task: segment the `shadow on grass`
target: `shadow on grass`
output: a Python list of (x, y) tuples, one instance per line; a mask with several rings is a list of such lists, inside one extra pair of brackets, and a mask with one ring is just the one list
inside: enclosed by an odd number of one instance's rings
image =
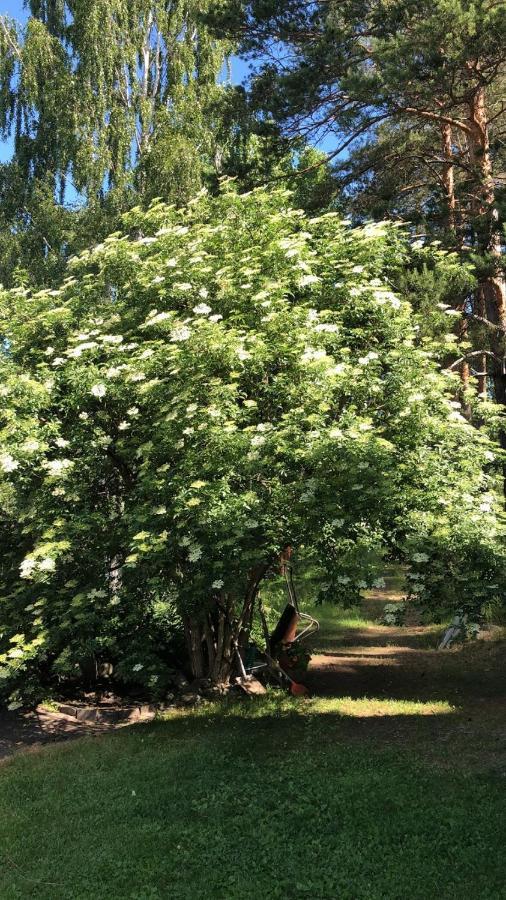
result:
[[(502, 829), (506, 801), (493, 778), (469, 778), (433, 772), (398, 753), (372, 753), (370, 748), (338, 740), (345, 716), (276, 697), (258, 701), (216, 705), (203, 711), (172, 714), (170, 719), (122, 731), (97, 740), (87, 738), (34, 756), (21, 756), (3, 768), (0, 779), (0, 801), (6, 813), (0, 821), (0, 896), (6, 900), (32, 896), (40, 900), (112, 900), (158, 898), (221, 900), (305, 900), (380, 900), (410, 896), (422, 900), (475, 896), (490, 898), (502, 896), (505, 876)], [(424, 716), (399, 715), (399, 721), (420, 721)], [(433, 722), (452, 717), (446, 715), (425, 717)]]
[(309, 669), (307, 681), (310, 690), (316, 695), (340, 697), (345, 696), (356, 698), (367, 696), (410, 701), (413, 697), (422, 702), (445, 700), (458, 705), (471, 705), (483, 700), (506, 701), (504, 670), (505, 653), (497, 655), (493, 650), (479, 654), (466, 653), (466, 648), (448, 652), (393, 646), (389, 647), (374, 648), (374, 653), (367, 655), (367, 647), (351, 648), (349, 653), (344, 646), (338, 654), (330, 652), (314, 657)]
[[(450, 703), (346, 698), (318, 698), (298, 702), (274, 690), (264, 698), (225, 701), (172, 712), (163, 720), (122, 730), (98, 739), (89, 738), (15, 758), (0, 770), (0, 896), (5, 900), (36, 896), (38, 900), (166, 900), (263, 900), (267, 897), (276, 900), (380, 900), (409, 897), (425, 900), (502, 897), (506, 873), (503, 851), (503, 829), (506, 801), (497, 776), (464, 777), (453, 771), (459, 714)], [(418, 748), (425, 743), (430, 748), (437, 742), (448, 767), (443, 774), (420, 764)], [(390, 744), (394, 733), (401, 745), (385, 750), (384, 730)]]
[[(336, 625), (332, 634), (324, 633), (316, 637), (314, 644), (315, 652), (325, 652), (329, 650), (360, 645), (364, 647), (396, 645), (414, 649), (436, 649), (440, 641), (441, 635), (441, 626), (402, 628), (402, 633), (398, 633), (400, 629), (381, 626), (374, 623), (356, 626), (352, 623)], [(321, 646), (321, 650), (316, 649)]]

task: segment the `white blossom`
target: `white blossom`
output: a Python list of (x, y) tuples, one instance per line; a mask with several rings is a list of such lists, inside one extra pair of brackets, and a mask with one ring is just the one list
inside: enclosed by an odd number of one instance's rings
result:
[(87, 350), (96, 348), (99, 345), (94, 341), (89, 341), (78, 345), (70, 350), (67, 351), (67, 355), (72, 358), (79, 358), (83, 352)]
[(0, 467), (2, 468), (3, 472), (8, 473), (12, 472), (18, 468), (19, 462), (13, 458), (9, 453), (4, 454), (0, 455)]
[(172, 318), (172, 313), (166, 312), (161, 312), (149, 318), (149, 324), (152, 324), (164, 321), (168, 319)]
[(185, 341), (189, 339), (191, 335), (191, 331), (188, 327), (184, 326), (174, 328), (171, 332), (170, 337), (171, 342), (178, 342)]
[(337, 325), (330, 323), (320, 323), (314, 327), (314, 331), (319, 332), (332, 333), (336, 333), (340, 330)]
[(323, 359), (327, 357), (326, 351), (322, 349), (318, 350), (314, 348), (309, 347), (305, 349), (305, 350), (301, 358), (302, 362), (308, 362), (315, 361)]
[(58, 437), (55, 442), (57, 446), (61, 448), (65, 448), (69, 445), (69, 441), (61, 437)]
[(201, 303), (193, 307), (193, 312), (197, 315), (208, 315), (212, 311), (210, 306), (204, 303)]
[(19, 568), (20, 572), (20, 576), (23, 578), (29, 578), (36, 567), (36, 560), (31, 556), (26, 556), (21, 563)]
[(45, 461), (44, 466), (48, 471), (52, 475), (56, 476), (62, 473), (66, 469), (70, 468), (72, 464), (71, 460), (67, 459), (60, 460), (56, 458), (55, 460)]
[(212, 588), (218, 590), (222, 588), (224, 584), (224, 581), (220, 579), (216, 579), (212, 584)]
[(195, 562), (199, 560), (202, 556), (202, 549), (197, 545), (192, 545), (190, 548), (188, 558), (190, 562)]
[(90, 393), (97, 398), (101, 398), (105, 396), (107, 390), (106, 386), (102, 383), (97, 383), (91, 387)]
[(417, 563), (426, 562), (429, 560), (429, 556), (427, 554), (423, 553), (414, 553), (411, 557), (412, 560)]
[(56, 566), (55, 560), (50, 557), (44, 557), (38, 564), (39, 570), (45, 572), (51, 572), (55, 570)]
[(24, 442), (21, 449), (27, 452), (34, 452), (39, 449), (40, 445), (39, 441), (33, 439), (29, 439)]
[(320, 280), (318, 277), (312, 274), (306, 274), (301, 277), (298, 281), (298, 286), (303, 287), (308, 286), (312, 284), (318, 283)]

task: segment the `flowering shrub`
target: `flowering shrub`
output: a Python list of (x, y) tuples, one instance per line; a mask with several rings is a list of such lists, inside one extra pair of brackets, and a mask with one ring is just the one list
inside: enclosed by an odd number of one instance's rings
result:
[[(109, 661), (122, 681), (157, 685), (183, 631), (195, 674), (227, 679), (237, 643), (248, 631), (253, 603), (262, 577), (286, 545), (307, 548), (326, 570), (322, 598), (353, 602), (377, 577), (377, 561), (385, 547), (412, 548), (432, 559), (442, 539), (445, 523), (482, 507), (474, 532), (498, 539), (501, 530), (490, 454), (498, 452), (485, 433), (470, 427), (460, 410), (456, 381), (439, 373), (428, 338), (420, 339), (418, 314), (383, 280), (397, 254), (407, 254), (405, 239), (386, 223), (353, 230), (332, 213), (311, 219), (291, 207), (287, 192), (258, 190), (240, 197), (226, 186), (218, 199), (202, 194), (183, 211), (156, 202), (146, 213), (135, 208), (124, 219), (124, 231), (71, 261), (62, 287), (31, 294), (22, 288), (2, 293), (1, 353), (0, 484), (3, 506), (0, 576), (0, 674), (11, 693), (32, 683), (90, 677)], [(457, 572), (459, 551), (444, 535), (444, 555)], [(476, 573), (493, 558), (475, 544)], [(424, 591), (438, 584), (435, 571), (423, 580)]]
[[(463, 495), (463, 508), (439, 516), (436, 521), (431, 517), (419, 518), (416, 540), (419, 550), (409, 553), (410, 570), (407, 575), (409, 589), (408, 596), (423, 610), (429, 610), (432, 620), (444, 619), (458, 611), (472, 623), (480, 619), (488, 607), (503, 604), (506, 587), (506, 558), (503, 527), (499, 518), (495, 523), (487, 516), (487, 528), (483, 530), (483, 500), (479, 503), (469, 495)], [(488, 506), (491, 498), (485, 491), (483, 495)], [(484, 473), (484, 487), (489, 479)]]
[(389, 626), (398, 626), (403, 625), (406, 612), (406, 604), (403, 602), (397, 602), (395, 603), (389, 603), (385, 604), (380, 622), (384, 625)]

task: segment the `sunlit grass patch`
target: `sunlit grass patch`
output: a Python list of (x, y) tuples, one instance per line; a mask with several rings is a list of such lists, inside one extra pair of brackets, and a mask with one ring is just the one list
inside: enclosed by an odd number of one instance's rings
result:
[(352, 607), (346, 608), (339, 605), (328, 604), (320, 605), (304, 606), (304, 611), (315, 617), (319, 621), (321, 631), (327, 634), (331, 634), (344, 629), (359, 629), (366, 628), (376, 625), (374, 621), (367, 617), (359, 607)]
[(444, 715), (457, 712), (456, 707), (446, 701), (434, 701), (426, 702), (406, 700), (371, 698), (366, 697), (358, 698), (346, 697), (342, 698), (320, 698), (311, 701), (311, 710), (319, 714), (329, 714), (356, 717), (413, 716)]
[(253, 700), (230, 698), (215, 702), (201, 704), (190, 712), (185, 709), (174, 710), (163, 714), (162, 718), (167, 721), (179, 721), (189, 717), (215, 722), (221, 719), (246, 719), (281, 718), (290, 717), (294, 719), (324, 715), (359, 718), (377, 717), (447, 715), (457, 713), (457, 708), (447, 701), (422, 701), (367, 697), (356, 698), (348, 697), (312, 698), (304, 699), (291, 697), (284, 692), (277, 689), (270, 689), (266, 695)]

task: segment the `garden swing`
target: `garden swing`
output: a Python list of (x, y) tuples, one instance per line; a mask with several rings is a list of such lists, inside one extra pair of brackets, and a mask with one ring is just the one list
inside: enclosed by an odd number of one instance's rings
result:
[[(309, 693), (307, 688), (299, 679), (304, 676), (309, 660), (309, 655), (301, 643), (319, 630), (319, 623), (313, 616), (300, 611), (293, 575), (293, 570), (289, 551), (285, 551), (281, 558), (281, 572), (285, 578), (288, 594), (288, 601), (272, 633), (270, 635), (261, 599), (258, 599), (258, 607), (264, 635), (265, 649), (261, 650), (254, 642), (248, 646), (244, 660), (237, 647), (237, 655), (241, 676), (238, 680), (239, 685), (249, 694), (264, 692), (255, 676), (262, 671), (272, 676), (283, 686), (289, 685), (290, 693), (295, 696), (303, 696)], [(302, 630), (297, 630), (302, 623)]]

